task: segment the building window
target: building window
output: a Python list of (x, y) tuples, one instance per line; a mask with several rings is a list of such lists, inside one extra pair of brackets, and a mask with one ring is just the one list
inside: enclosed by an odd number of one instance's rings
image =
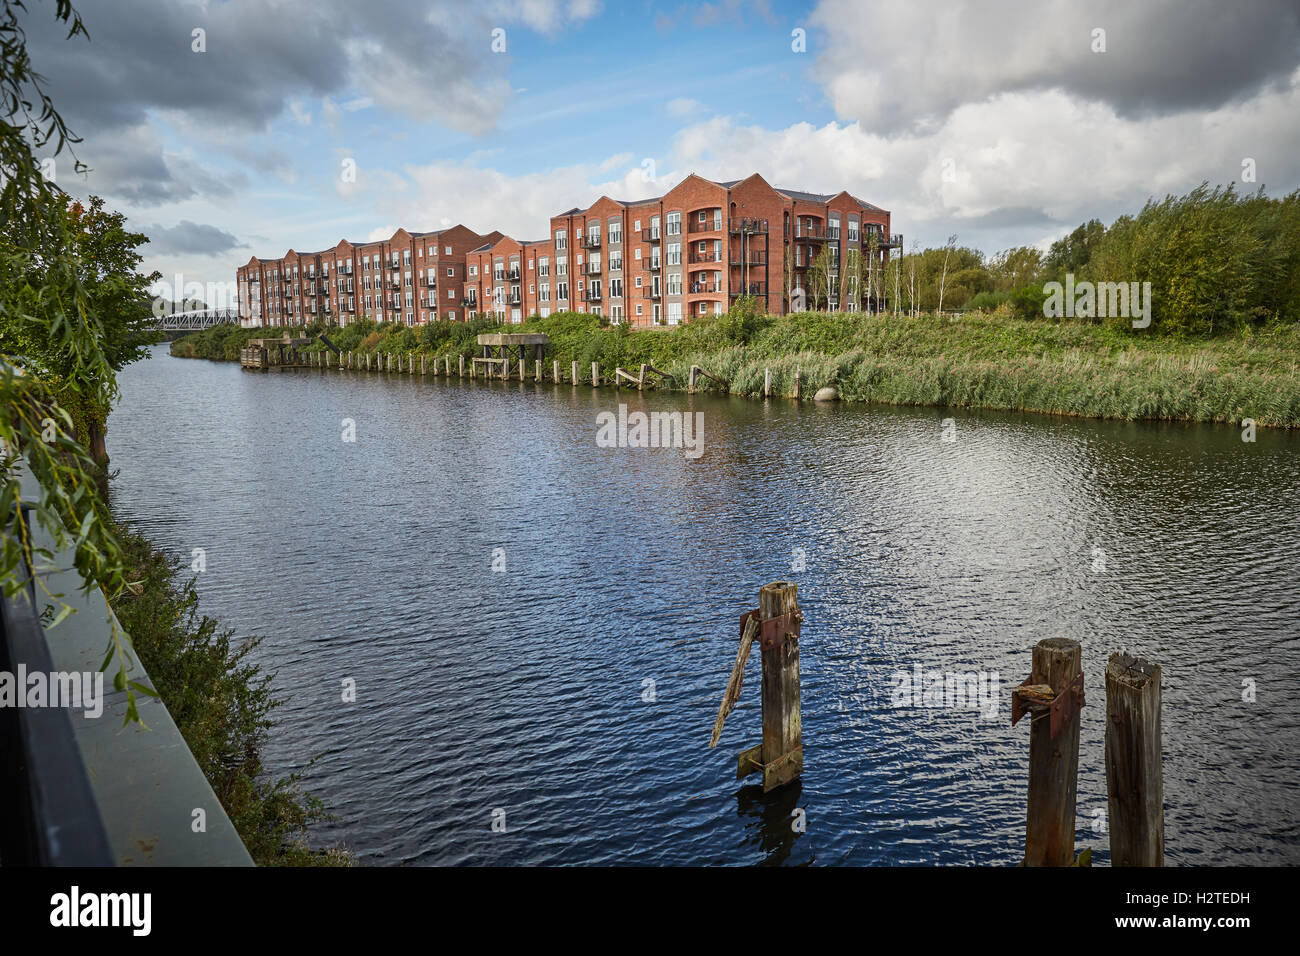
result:
[(666, 217), (666, 234), (670, 236), (675, 235), (680, 235), (681, 231), (681, 212), (669, 212)]
[(567, 233), (563, 230), (557, 230), (555, 233), (555, 247), (557, 251), (564, 251), (567, 247)]

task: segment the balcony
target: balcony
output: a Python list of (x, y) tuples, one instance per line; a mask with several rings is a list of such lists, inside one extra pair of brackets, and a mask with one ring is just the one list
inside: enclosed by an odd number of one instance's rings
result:
[(689, 226), (689, 233), (693, 234), (698, 233), (706, 233), (719, 232), (723, 229), (721, 218), (714, 218), (701, 223), (696, 219), (691, 219)]
[(768, 220), (752, 218), (733, 218), (728, 221), (728, 230), (730, 235), (766, 235), (769, 231)]
[(734, 253), (730, 263), (732, 267), (739, 267), (743, 265), (754, 265), (758, 266), (765, 265), (768, 261), (766, 252), (761, 250), (754, 250), (750, 249), (745, 251), (743, 256), (739, 253)]
[(729, 294), (731, 298), (736, 298), (747, 295), (758, 296), (766, 296), (766, 283), (757, 282), (755, 283), (742, 284), (732, 288)]
[(597, 302), (602, 300), (602, 294), (600, 289), (586, 291), (584, 296), (585, 300), (591, 302)]
[(516, 267), (507, 270), (504, 275), (506, 280), (509, 281), (516, 282), (520, 280), (520, 269)]
[(796, 224), (793, 239), (798, 240), (825, 241), (831, 238), (825, 227), (818, 225), (810, 225)]
[(722, 292), (721, 287), (713, 283), (693, 283), (688, 286), (690, 294), (716, 294)]
[(642, 271), (660, 271), (662, 267), (662, 262), (658, 259), (642, 259)]
[(716, 263), (721, 262), (723, 258), (721, 252), (709, 252), (701, 253), (693, 251), (689, 257), (689, 264), (712, 263)]
[(658, 300), (662, 298), (662, 294), (661, 289), (646, 287), (641, 290), (641, 297), (645, 299), (654, 300)]
[(656, 227), (651, 228), (643, 229), (641, 233), (642, 242), (661, 242), (660, 228)]
[(477, 301), (476, 297), (464, 297), (459, 300), (459, 304), (463, 307), (473, 309), (477, 309)]
[(589, 262), (584, 265), (583, 270), (585, 274), (597, 276), (601, 274), (602, 271), (600, 262)]
[(598, 234), (588, 234), (579, 238), (578, 247), (586, 249), (596, 249), (601, 247), (601, 236)]

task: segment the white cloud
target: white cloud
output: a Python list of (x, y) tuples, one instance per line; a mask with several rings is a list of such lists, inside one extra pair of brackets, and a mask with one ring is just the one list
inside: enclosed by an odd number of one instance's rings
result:
[[(1249, 97), (1266, 84), (1284, 82), (1294, 68), (1300, 33), (1300, 9), (1266, 0), (1242, 0), (1226, 6), (1217, 0), (1092, 0), (1085, 4), (1069, 0), (950, 0), (942, 5), (875, 0), (820, 0), (809, 21), (825, 34), (815, 71), (838, 115), (886, 131), (926, 128), (943, 121), (955, 108), (1001, 94), (1059, 89), (1086, 100), (1109, 103), (1120, 115), (1137, 116), (1216, 107)], [(1105, 52), (1095, 52), (1097, 30), (1104, 30)]]

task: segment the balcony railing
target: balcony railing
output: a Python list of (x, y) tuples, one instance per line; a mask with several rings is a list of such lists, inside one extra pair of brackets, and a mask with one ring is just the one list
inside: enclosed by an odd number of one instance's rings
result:
[(723, 257), (721, 252), (706, 252), (702, 253), (693, 251), (689, 257), (689, 263), (693, 264), (704, 263), (717, 263), (722, 261)]
[(793, 238), (800, 240), (827, 241), (830, 237), (825, 227), (814, 225), (810, 226), (808, 225), (796, 224)]
[(586, 301), (602, 301), (602, 291), (598, 289), (596, 290), (588, 290), (584, 295)]
[(715, 294), (721, 292), (721, 287), (713, 283), (693, 283), (689, 285), (689, 292), (692, 294)]
[(754, 250), (750, 249), (745, 251), (743, 255), (737, 253), (733, 254), (730, 265), (733, 267), (738, 267), (744, 265), (764, 265), (767, 261), (767, 252), (760, 250)]
[(758, 282), (733, 286), (730, 292), (730, 297), (735, 298), (747, 295), (762, 296), (766, 296), (766, 283)]
[(658, 259), (642, 259), (642, 271), (660, 271), (662, 267), (662, 262)]
[(722, 230), (722, 220), (718, 218), (707, 220), (701, 224), (697, 219), (690, 219), (689, 233), (701, 233), (718, 232)]
[(578, 244), (580, 248), (592, 249), (601, 247), (601, 236), (598, 234), (587, 234), (580, 237)]
[(600, 275), (602, 271), (601, 266), (599, 262), (589, 262), (584, 265), (584, 270), (587, 275)]
[(728, 232), (733, 235), (744, 235), (767, 234), (769, 230), (768, 220), (752, 218), (733, 218), (728, 221)]
[(644, 287), (641, 291), (641, 297), (645, 299), (658, 300), (662, 298), (662, 293), (660, 288)]
[(656, 226), (651, 228), (643, 229), (641, 235), (643, 242), (661, 242), (661, 236), (660, 229)]

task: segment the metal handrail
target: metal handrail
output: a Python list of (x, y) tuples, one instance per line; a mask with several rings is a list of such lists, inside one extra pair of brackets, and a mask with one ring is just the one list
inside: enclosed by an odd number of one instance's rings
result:
[[(114, 866), (116, 862), (67, 709), (59, 707), (0, 708), (0, 756), (6, 771), (0, 774), (0, 855), (5, 865), (66, 866)], [(35, 609), (35, 586), (30, 585), (12, 599), (0, 594), (0, 670), (16, 675), (20, 666), (30, 673), (52, 673), (54, 668), (45, 635)]]

